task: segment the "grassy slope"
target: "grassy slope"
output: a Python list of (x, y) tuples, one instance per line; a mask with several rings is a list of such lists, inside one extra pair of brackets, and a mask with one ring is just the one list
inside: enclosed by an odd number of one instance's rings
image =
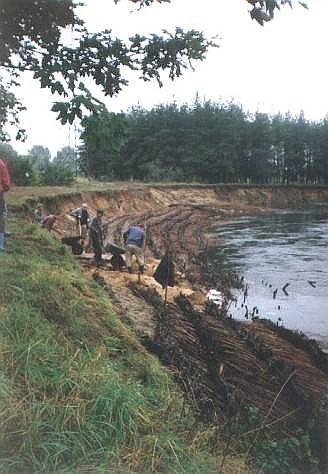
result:
[(10, 192), (6, 196), (7, 203), (10, 208), (14, 207), (16, 208), (25, 204), (30, 200), (36, 202), (44, 197), (53, 197), (69, 193), (71, 194), (78, 193), (96, 191), (105, 191), (110, 190), (116, 187), (122, 187), (126, 186), (126, 183), (116, 183), (94, 182), (89, 182), (86, 180), (81, 180), (69, 186), (25, 186), (13, 187)]
[(38, 227), (17, 222), (11, 229), (15, 233), (8, 241), (8, 253), (0, 255), (0, 352), (1, 356), (0, 391), (1, 432), (0, 437), (0, 472), (75, 472), (86, 466), (93, 466), (92, 472), (103, 472), (108, 469), (139, 472), (214, 472), (214, 460), (205, 447), (207, 434), (201, 432), (173, 383), (170, 374), (160, 366), (156, 359), (145, 352), (132, 333), (116, 318), (106, 294), (98, 285), (84, 276), (78, 265), (67, 251), (54, 237)]

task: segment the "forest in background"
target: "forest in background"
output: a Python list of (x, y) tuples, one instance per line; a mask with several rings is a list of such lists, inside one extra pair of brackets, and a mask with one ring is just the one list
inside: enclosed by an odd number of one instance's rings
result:
[(7, 160), (15, 185), (52, 185), (69, 184), (79, 175), (106, 181), (118, 180), (199, 182), (204, 183), (290, 184), (328, 184), (328, 117), (316, 123), (306, 120), (303, 113), (296, 117), (290, 114), (271, 115), (259, 112), (252, 114), (246, 111), (239, 105), (231, 103), (200, 102), (197, 98), (193, 104), (179, 106), (175, 103), (155, 106), (150, 111), (137, 106), (125, 113), (112, 113), (104, 109), (83, 119), (78, 150), (66, 146), (52, 158), (47, 147), (35, 145), (26, 156), (19, 156), (9, 144), (0, 144), (0, 151)]
[(149, 111), (137, 106), (126, 113), (116, 114), (103, 110), (100, 114), (91, 116), (83, 120), (82, 145), (80, 152), (80, 165), (89, 175), (99, 179), (104, 178), (123, 180), (160, 181), (197, 181), (207, 183), (289, 184), (293, 183), (312, 184), (324, 184), (328, 182), (328, 169), (326, 165), (328, 153), (328, 118), (318, 122), (307, 121), (302, 113), (297, 118), (289, 114), (280, 114), (272, 115), (258, 112), (254, 114), (244, 111), (242, 107), (233, 103), (200, 102), (196, 100), (194, 104), (179, 106), (175, 103), (157, 106)]

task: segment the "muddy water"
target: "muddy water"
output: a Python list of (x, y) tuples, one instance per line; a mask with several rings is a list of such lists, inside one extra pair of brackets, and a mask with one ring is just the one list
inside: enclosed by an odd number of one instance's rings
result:
[(225, 225), (218, 230), (218, 236), (224, 239), (224, 255), (228, 263), (239, 275), (243, 275), (247, 286), (247, 294), (236, 290), (234, 294), (236, 301), (231, 302), (229, 310), (233, 317), (239, 319), (251, 319), (252, 314), (268, 318), (280, 325), (303, 332), (310, 337), (317, 339), (324, 349), (328, 349), (328, 208), (308, 211), (276, 211), (269, 215), (244, 218), (236, 222)]

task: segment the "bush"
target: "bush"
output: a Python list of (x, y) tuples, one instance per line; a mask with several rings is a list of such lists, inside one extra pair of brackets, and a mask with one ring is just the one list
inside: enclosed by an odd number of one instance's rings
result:
[(12, 156), (8, 158), (8, 166), (11, 177), (13, 182), (18, 186), (32, 185), (36, 183), (36, 175), (31, 162), (28, 157), (20, 156)]
[(39, 176), (39, 180), (41, 185), (48, 185), (52, 186), (61, 185), (67, 185), (72, 183), (74, 178), (73, 174), (73, 170), (67, 165), (63, 163), (53, 162), (45, 163), (40, 170)]
[(184, 177), (182, 171), (176, 168), (172, 167), (166, 167), (161, 164), (158, 159), (140, 166), (140, 176), (144, 181), (165, 182), (179, 181), (183, 181)]
[(295, 435), (276, 440), (264, 438), (256, 444), (253, 456), (255, 466), (263, 472), (267, 474), (297, 474), (301, 473), (308, 474), (318, 474), (319, 472), (317, 459), (313, 457), (311, 450), (311, 439), (309, 434), (299, 429)]

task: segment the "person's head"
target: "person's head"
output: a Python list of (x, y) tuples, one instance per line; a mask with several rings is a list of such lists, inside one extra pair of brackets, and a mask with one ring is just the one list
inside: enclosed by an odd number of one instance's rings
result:
[(88, 205), (86, 203), (82, 203), (82, 208), (84, 209), (88, 209)]
[(41, 211), (43, 208), (43, 207), (42, 203), (38, 203), (36, 207), (36, 209)]
[(102, 217), (104, 213), (103, 209), (98, 208), (96, 212), (97, 213), (97, 217)]

